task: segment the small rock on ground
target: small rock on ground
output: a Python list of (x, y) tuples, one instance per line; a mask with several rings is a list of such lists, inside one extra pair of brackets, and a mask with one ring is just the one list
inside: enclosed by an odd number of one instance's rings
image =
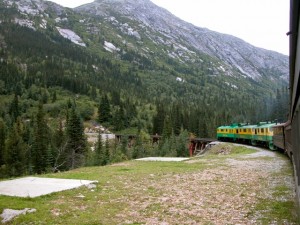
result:
[(31, 213), (36, 212), (36, 209), (24, 208), (26, 209), (20, 210), (8, 209), (4, 209), (1, 215), (0, 215), (3, 219), (2, 218), (2, 223), (5, 223), (12, 220), (14, 218), (20, 215), (25, 215), (27, 213)]

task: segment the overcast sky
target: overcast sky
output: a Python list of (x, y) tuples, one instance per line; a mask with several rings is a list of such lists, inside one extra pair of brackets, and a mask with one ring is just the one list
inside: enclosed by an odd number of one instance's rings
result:
[[(255, 46), (276, 51), (288, 55), (288, 36), (285, 35), (289, 30), (289, 0), (150, 0), (154, 3), (166, 9), (175, 15), (188, 22), (192, 23), (197, 26), (207, 28), (222, 33), (230, 34), (240, 38)], [(71, 8), (93, 1), (89, 0), (53, 0), (57, 3)]]

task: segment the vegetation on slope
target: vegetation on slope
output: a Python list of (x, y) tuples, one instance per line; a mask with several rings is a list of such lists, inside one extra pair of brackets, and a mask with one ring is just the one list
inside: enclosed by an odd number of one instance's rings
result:
[[(129, 130), (140, 138), (134, 149), (127, 149), (125, 140), (121, 154), (115, 150), (122, 147), (107, 142), (106, 163), (149, 155), (166, 155), (183, 156), (187, 154), (183, 143), (190, 134), (202, 137), (214, 137), (216, 126), (233, 122), (253, 122), (276, 119), (285, 120), (286, 88), (276, 90), (280, 85), (273, 87), (271, 82), (265, 80), (260, 83), (249, 78), (214, 75), (210, 63), (216, 60), (204, 54), (194, 63), (182, 63), (178, 60), (172, 59), (159, 51), (153, 53), (153, 58), (149, 59), (130, 49), (117, 55), (106, 52), (99, 43), (109, 40), (113, 42), (118, 40), (111, 25), (98, 18), (91, 18), (91, 22), (103, 21), (102, 32), (100, 36), (84, 33), (84, 28), (75, 22), (83, 16), (72, 11), (67, 12), (69, 19), (64, 23), (65, 27), (81, 32), (85, 40), (90, 40), (86, 48), (76, 45), (59, 35), (55, 27), (53, 19), (49, 21), (49, 28), (45, 30), (39, 28), (35, 30), (12, 23), (15, 17), (25, 17), (15, 8), (6, 8), (1, 2), (0, 50), (0, 156), (1, 176), (15, 176), (76, 168), (83, 165), (94, 165), (93, 155), (84, 135), (84, 122), (95, 121), (115, 132), (125, 133)], [(149, 143), (151, 133), (163, 135), (163, 141), (154, 148)], [(145, 40), (146, 47), (154, 51), (153, 44)], [(48, 12), (51, 18), (56, 18), (54, 12)], [(41, 19), (30, 15), (30, 19), (37, 20)]]

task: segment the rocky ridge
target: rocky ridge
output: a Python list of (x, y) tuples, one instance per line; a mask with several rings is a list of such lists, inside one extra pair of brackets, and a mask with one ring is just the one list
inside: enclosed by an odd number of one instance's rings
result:
[[(70, 39), (74, 43), (86, 47), (91, 40), (85, 36), (90, 35), (97, 35), (101, 34), (103, 26), (111, 30), (114, 40), (114, 42), (105, 36), (102, 47), (104, 51), (119, 55), (122, 59), (122, 54), (126, 54), (129, 49), (139, 55), (151, 61), (155, 60), (160, 61), (161, 57), (175, 60), (183, 64), (190, 64), (201, 67), (202, 62), (208, 57), (209, 70), (206, 72), (213, 76), (224, 75), (235, 77), (251, 78), (258, 81), (263, 79), (285, 84), (288, 80), (288, 57), (279, 53), (255, 47), (236, 37), (215, 32), (205, 28), (197, 27), (178, 18), (166, 10), (157, 6), (149, 0), (97, 0), (92, 3), (86, 4), (76, 8), (75, 11), (51, 2), (40, 0), (24, 0), (18, 1), (4, 0), (7, 8), (16, 6), (21, 14), (21, 18), (16, 17), (15, 22), (22, 26), (26, 26), (32, 29), (42, 29), (46, 30), (50, 26), (54, 25), (59, 33), (66, 38)], [(71, 30), (70, 23), (75, 23), (83, 29)], [(73, 13), (79, 13), (75, 20), (69, 16)], [(32, 19), (37, 16), (39, 19)]]
[[(149, 0), (141, 0), (137, 1), (129, 0), (96, 0), (95, 2), (81, 6), (76, 9), (77, 12), (82, 12), (103, 17), (109, 17), (113, 14), (119, 15), (138, 22), (138, 26), (132, 29), (137, 34), (142, 32), (150, 39), (158, 45), (174, 46), (175, 51), (167, 53), (171, 57), (178, 58), (184, 61), (191, 59), (190, 55), (202, 53), (207, 54), (225, 63), (224, 67), (218, 69), (228, 75), (232, 75), (234, 70), (238, 70), (243, 75), (256, 79), (264, 76), (264, 72), (274, 70), (277, 76), (287, 80), (288, 74), (288, 57), (279, 53), (255, 47), (236, 37), (219, 33), (203, 28), (197, 27), (178, 18), (166, 10), (157, 6)], [(112, 22), (117, 21), (113, 17)]]

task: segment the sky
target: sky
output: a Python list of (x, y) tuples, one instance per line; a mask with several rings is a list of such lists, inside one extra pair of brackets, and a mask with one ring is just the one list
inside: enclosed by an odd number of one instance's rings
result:
[[(232, 35), (238, 37), (255, 46), (279, 52), (288, 55), (289, 50), (289, 39), (286, 34), (289, 30), (289, 0), (150, 0), (154, 3), (166, 9), (178, 17), (197, 26), (206, 28), (218, 32)], [(52, 0), (61, 5), (72, 8), (87, 3), (92, 2), (92, 0)]]

